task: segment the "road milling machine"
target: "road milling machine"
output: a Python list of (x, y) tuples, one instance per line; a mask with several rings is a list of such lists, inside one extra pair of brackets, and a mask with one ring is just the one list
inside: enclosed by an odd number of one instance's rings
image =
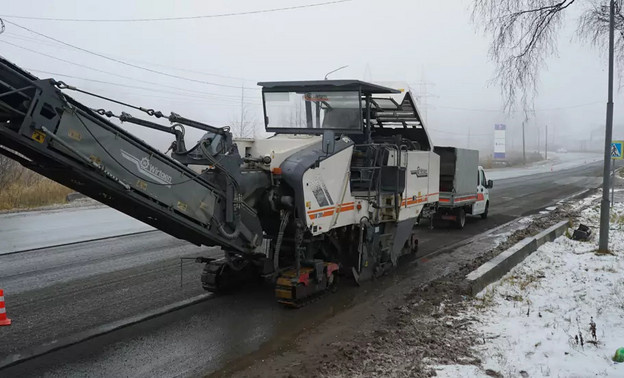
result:
[[(234, 139), (229, 127), (216, 127), (180, 116), (126, 104), (145, 117), (89, 108), (66, 94), (71, 91), (98, 96), (53, 79), (40, 79), (6, 60), (0, 58), (0, 152), (28, 168), (167, 233), (194, 244), (222, 247), (223, 259), (198, 258), (205, 266), (200, 282), (207, 291), (223, 292), (260, 279), (274, 281), (277, 301), (295, 308), (336, 287), (339, 276), (352, 276), (358, 281), (378, 276), (395, 266), (400, 257), (417, 249), (415, 226), (419, 219), (434, 212), (438, 202), (439, 163), (410, 91), (353, 80), (261, 82), (266, 131), (274, 135), (263, 139)], [(121, 128), (123, 121), (172, 134), (174, 141), (166, 154)], [(206, 133), (191, 149), (185, 146), (184, 127), (201, 129)]]

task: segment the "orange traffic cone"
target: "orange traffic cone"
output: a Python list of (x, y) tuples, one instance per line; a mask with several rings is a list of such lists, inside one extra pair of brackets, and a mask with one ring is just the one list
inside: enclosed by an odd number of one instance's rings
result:
[(2, 289), (0, 289), (0, 326), (7, 326), (11, 324), (11, 320), (7, 318), (5, 304), (4, 298), (4, 294)]

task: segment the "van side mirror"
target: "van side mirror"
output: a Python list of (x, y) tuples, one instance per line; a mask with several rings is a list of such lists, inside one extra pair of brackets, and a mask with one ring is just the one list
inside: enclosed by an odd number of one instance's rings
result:
[(490, 189), (491, 188), (493, 187), (493, 180), (489, 180), (488, 179), (486, 188)]

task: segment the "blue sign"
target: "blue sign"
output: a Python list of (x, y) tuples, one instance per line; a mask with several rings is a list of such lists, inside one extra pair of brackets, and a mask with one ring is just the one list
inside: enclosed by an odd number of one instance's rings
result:
[(611, 146), (611, 158), (620, 160), (624, 159), (623, 152), (623, 141), (612, 141)]

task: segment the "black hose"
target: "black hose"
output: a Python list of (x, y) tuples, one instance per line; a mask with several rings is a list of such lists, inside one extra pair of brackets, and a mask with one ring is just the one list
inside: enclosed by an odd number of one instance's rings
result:
[(290, 215), (290, 211), (287, 211), (281, 221), (279, 230), (276, 242), (273, 260), (274, 271), (277, 272), (279, 265), (279, 255), (284, 234), (285, 229)]
[(231, 233), (227, 232), (225, 229), (224, 225), (220, 223), (218, 225), (218, 231), (226, 238), (231, 240), (235, 239), (239, 236), (240, 232), (239, 223), (237, 221), (235, 230)]

